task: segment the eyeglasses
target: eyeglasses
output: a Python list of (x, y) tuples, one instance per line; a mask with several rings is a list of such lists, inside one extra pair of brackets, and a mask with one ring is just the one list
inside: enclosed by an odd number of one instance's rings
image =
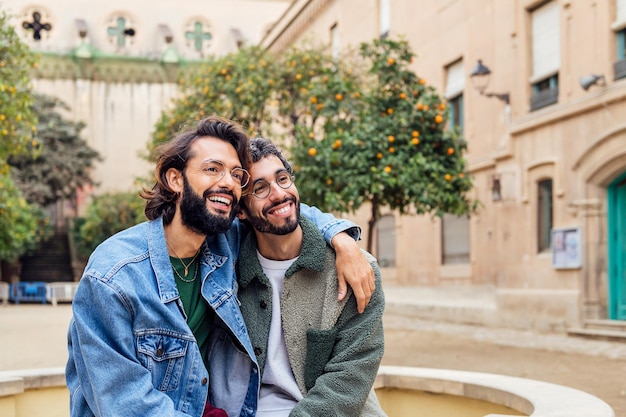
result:
[[(222, 179), (227, 171), (227, 169), (221, 161), (213, 160), (208, 160), (201, 165), (201, 169), (204, 174), (213, 179), (216, 180)], [(239, 187), (244, 188), (248, 183), (250, 178), (250, 174), (245, 169), (239, 168), (235, 168), (230, 171), (231, 177)]]
[(276, 183), (280, 188), (284, 189), (288, 189), (292, 185), (295, 177), (285, 170), (284, 170), (277, 173), (274, 181), (269, 182), (263, 179), (261, 179), (254, 181), (250, 193), (251, 194), (260, 199), (263, 199), (268, 197), (271, 191), (271, 183)]

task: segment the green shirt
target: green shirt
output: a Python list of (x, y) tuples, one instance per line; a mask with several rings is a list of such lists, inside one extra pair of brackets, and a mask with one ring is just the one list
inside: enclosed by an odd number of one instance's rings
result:
[[(213, 311), (201, 294), (201, 280), (199, 268), (199, 260), (192, 261), (193, 258), (184, 258), (181, 260), (176, 257), (170, 257), (171, 262), (174, 269), (174, 274), (177, 287), (184, 310), (187, 317), (187, 322), (192, 332), (195, 337), (206, 367), (208, 370), (207, 351), (207, 343), (211, 328), (211, 324), (213, 316)], [(187, 276), (184, 275), (185, 269), (183, 263), (189, 267)], [(190, 266), (188, 262), (192, 262)]]

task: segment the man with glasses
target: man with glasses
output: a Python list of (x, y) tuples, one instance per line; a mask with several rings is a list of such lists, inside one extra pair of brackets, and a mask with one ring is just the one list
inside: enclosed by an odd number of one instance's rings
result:
[(255, 229), (242, 242), (238, 264), (239, 297), (241, 308), (261, 372), (261, 387), (256, 417), (330, 416), (335, 417), (384, 416), (372, 388), (384, 350), (382, 318), (384, 302), (379, 269), (374, 258), (367, 253), (376, 277), (376, 287), (365, 313), (359, 314), (355, 297), (350, 296), (339, 302), (336, 297), (337, 285), (336, 254), (310, 220), (300, 216), (300, 201), (291, 166), (276, 146), (266, 139), (256, 138), (251, 140), (250, 184), (242, 196), (240, 218)]
[[(196, 128), (179, 136), (158, 148), (154, 187), (141, 193), (146, 200), (145, 212), (149, 221), (120, 232), (102, 243), (92, 254), (81, 279), (73, 304), (73, 314), (68, 337), (69, 360), (66, 369), (67, 384), (70, 391), (70, 416), (223, 416), (225, 409), (229, 417), (255, 415), (259, 385), (259, 369), (238, 304), (235, 265), (246, 227), (235, 220), (240, 197), (249, 181), (249, 139), (241, 127), (225, 120), (212, 117), (199, 122)], [(361, 255), (354, 240), (341, 232), (332, 241), (342, 251), (349, 273), (364, 281), (353, 284), (364, 296), (362, 301), (367, 302), (371, 268)], [(306, 212), (328, 239), (352, 225), (308, 207)]]

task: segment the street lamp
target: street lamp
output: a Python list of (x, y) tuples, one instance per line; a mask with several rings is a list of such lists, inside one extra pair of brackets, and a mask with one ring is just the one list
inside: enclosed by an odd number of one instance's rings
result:
[(481, 62), (483, 61), (479, 59), (476, 66), (469, 75), (471, 79), (475, 89), (482, 95), (489, 97), (493, 97), (497, 98), (502, 101), (508, 106), (510, 102), (510, 97), (509, 93), (497, 93), (485, 92), (490, 80), (491, 70)]

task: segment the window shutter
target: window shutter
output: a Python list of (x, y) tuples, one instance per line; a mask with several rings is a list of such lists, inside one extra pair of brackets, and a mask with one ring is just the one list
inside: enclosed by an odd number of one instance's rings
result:
[(390, 0), (379, 0), (380, 34), (382, 35), (388, 33), (390, 29)]
[(462, 93), (464, 89), (465, 85), (465, 76), (463, 66), (463, 61), (461, 60), (447, 67), (447, 73), (445, 93), (445, 98), (450, 99), (455, 97)]
[(557, 2), (553, 1), (532, 12), (532, 75), (532, 82), (542, 81), (541, 80), (558, 72), (560, 65), (560, 36), (559, 13)]
[(617, 24), (621, 24), (626, 23), (626, 0), (616, 0), (616, 19), (615, 19)]
[(395, 223), (395, 219), (393, 215), (386, 215), (377, 220), (377, 256), (378, 262), (381, 267), (396, 267), (396, 246)]
[(449, 214), (445, 214), (442, 218), (442, 260), (443, 264), (448, 264), (469, 263), (470, 244), (469, 225), (469, 219), (465, 216), (456, 216)]

